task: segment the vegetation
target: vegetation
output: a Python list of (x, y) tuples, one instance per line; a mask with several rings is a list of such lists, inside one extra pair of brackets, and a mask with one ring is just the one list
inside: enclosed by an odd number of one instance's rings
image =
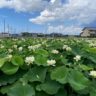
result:
[(50, 38), (45, 39), (40, 38), (36, 39), (29, 38), (25, 39), (23, 38), (21, 39), (1, 39), (0, 42), (0, 96), (96, 96), (96, 40), (94, 39), (87, 39), (78, 38), (80, 39), (73, 38), (69, 38), (65, 39), (59, 38), (54, 39)]

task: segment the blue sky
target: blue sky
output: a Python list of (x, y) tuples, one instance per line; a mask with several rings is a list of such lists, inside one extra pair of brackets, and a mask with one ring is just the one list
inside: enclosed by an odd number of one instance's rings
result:
[(11, 29), (13, 34), (15, 30), (16, 33), (23, 31), (37, 32), (41, 32), (45, 30), (46, 29), (42, 26), (41, 25), (35, 24), (31, 22), (29, 22), (29, 18), (32, 17), (38, 16), (40, 14), (38, 12), (32, 13), (30, 13), (26, 12), (28, 13), (24, 12), (16, 12), (16, 11), (12, 9), (11, 9), (4, 8), (0, 9), (0, 19), (1, 17), (0, 22), (0, 31), (3, 31), (4, 27), (3, 29), (4, 25), (4, 18), (6, 22), (6, 32), (7, 30), (8, 24), (10, 28), (10, 31)]
[(19, 33), (23, 31), (35, 32), (52, 33), (52, 32), (66, 34), (78, 34), (81, 32), (82, 28), (87, 27), (85, 26), (92, 27), (96, 27), (96, 10), (95, 3), (96, 5), (96, 0), (93, 2), (90, 0), (85, 0), (87, 1), (81, 0), (0, 0), (0, 32), (3, 32), (3, 28), (4, 18), (6, 22), (6, 33), (8, 29), (7, 26), (9, 25), (10, 32), (13, 33)]

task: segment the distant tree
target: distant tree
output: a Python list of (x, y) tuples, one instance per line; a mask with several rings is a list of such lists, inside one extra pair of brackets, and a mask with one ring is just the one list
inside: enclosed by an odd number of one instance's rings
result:
[(28, 32), (22, 32), (22, 36), (27, 37), (25, 36), (30, 36), (30, 33)]

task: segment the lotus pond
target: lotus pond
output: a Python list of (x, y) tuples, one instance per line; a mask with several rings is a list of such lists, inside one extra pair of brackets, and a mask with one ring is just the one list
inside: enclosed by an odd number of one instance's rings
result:
[(96, 39), (84, 38), (33, 38), (25, 38), (13, 39), (7, 38), (9, 39), (0, 39), (0, 96), (96, 96)]

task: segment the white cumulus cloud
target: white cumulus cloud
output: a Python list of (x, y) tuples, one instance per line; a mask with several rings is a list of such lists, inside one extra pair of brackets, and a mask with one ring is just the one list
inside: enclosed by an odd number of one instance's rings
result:
[[(54, 27), (55, 26), (49, 26), (48, 29), (49, 32), (61, 32), (65, 33), (64, 32), (72, 34), (76, 33), (74, 34), (76, 34), (80, 33), (82, 28), (81, 27), (82, 25), (86, 25), (91, 23), (95, 21), (96, 19), (96, 0), (92, 1), (93, 0), (68, 0), (68, 2), (66, 3), (62, 3), (62, 5), (59, 1), (59, 3), (54, 3), (52, 6), (48, 7), (42, 11), (40, 15), (34, 18), (31, 18), (30, 21), (37, 24), (41, 24), (59, 21), (59, 24), (58, 25)], [(62, 21), (64, 25), (66, 22), (70, 24), (67, 26), (63, 26), (65, 25), (61, 26), (60, 23), (61, 22), (62, 24)]]
[[(41, 24), (46, 22), (49, 21), (55, 20), (55, 17), (54, 16), (56, 15), (48, 10), (45, 10), (41, 12), (41, 15), (36, 18), (29, 19), (29, 21), (34, 23)], [(46, 19), (47, 18), (49, 19)]]
[[(73, 33), (77, 32), (77, 35), (80, 30), (81, 32), (81, 26), (84, 25), (89, 24), (95, 21), (96, 19), (96, 0), (92, 1), (93, 0), (65, 0), (68, 2), (64, 3), (62, 3), (60, 2), (64, 0), (0, 0), (0, 8), (5, 8), (3, 7), (14, 9), (17, 11), (29, 12), (38, 11), (40, 12), (40, 15), (33, 18), (33, 17), (28, 20), (31, 22), (37, 24), (43, 24), (52, 22), (56, 22), (60, 21), (59, 22), (57, 26), (49, 26), (48, 29), (49, 32), (60, 32)], [(64, 25), (66, 22), (69, 23), (68, 26), (62, 25), (62, 21)], [(60, 23), (61, 21), (61, 25)]]
[(48, 1), (46, 0), (0, 0), (0, 8), (5, 8), (3, 7), (15, 9), (17, 11), (29, 12), (29, 11), (33, 12), (31, 11), (39, 11), (43, 10), (47, 5), (48, 7)]
[(53, 4), (56, 0), (51, 0), (50, 2)]
[[(52, 8), (53, 9), (49, 8), (47, 10), (47, 14), (46, 12), (46, 8), (45, 10), (41, 12), (40, 16), (38, 16), (35, 18), (31, 18), (31, 20), (32, 22), (41, 24), (47, 22), (51, 20), (58, 20), (58, 19), (62, 21), (63, 19), (63, 21), (68, 20), (74, 20), (82, 24), (87, 24), (95, 20), (96, 18), (96, 10), (95, 3), (96, 5), (96, 0), (93, 1), (95, 2), (93, 2), (90, 0), (85, 0), (87, 1), (83, 0), (69, 0), (69, 2), (61, 5), (62, 6), (56, 7), (58, 6), (54, 7), (53, 6), (55, 6), (55, 3), (52, 7)], [(47, 16), (41, 15), (43, 14), (41, 13), (45, 14), (49, 15)]]
[(82, 27), (78, 26), (70, 25), (72, 26), (57, 25), (59, 26), (48, 26), (48, 28), (47, 32), (50, 33), (61, 33), (66, 35), (70, 35), (68, 34), (73, 35), (75, 34), (76, 35), (80, 34), (80, 33), (82, 29)]

